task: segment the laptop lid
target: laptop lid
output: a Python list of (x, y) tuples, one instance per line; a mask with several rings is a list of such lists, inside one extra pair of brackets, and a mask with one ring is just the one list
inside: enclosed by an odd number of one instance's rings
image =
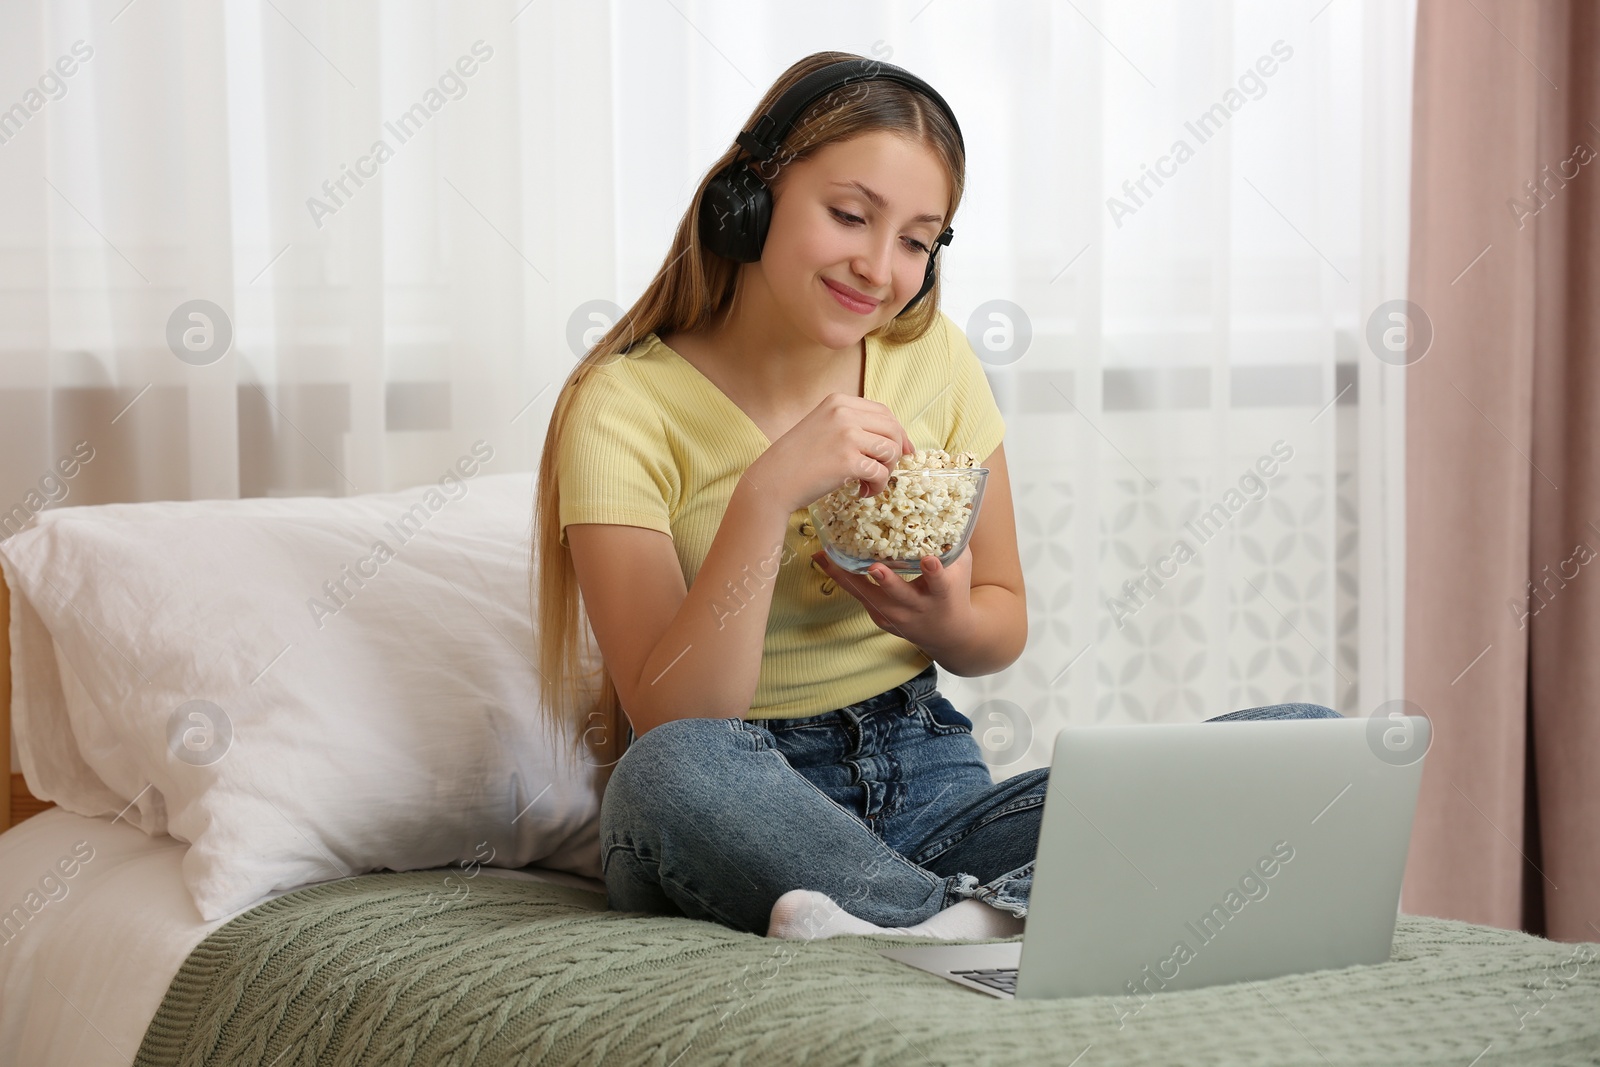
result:
[(1120, 994), (1142, 1003), (1158, 992), (1382, 961), (1389, 957), (1422, 762), (1431, 737), (1427, 718), (1386, 717), (1065, 728), (1057, 735), (1018, 974), (1017, 998)]

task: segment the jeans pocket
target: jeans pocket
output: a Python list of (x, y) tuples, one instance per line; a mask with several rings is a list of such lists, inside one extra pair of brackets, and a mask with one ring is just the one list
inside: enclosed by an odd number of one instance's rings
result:
[(973, 722), (960, 712), (945, 698), (935, 692), (918, 702), (922, 719), (929, 732), (936, 735), (946, 735), (960, 733), (972, 733)]

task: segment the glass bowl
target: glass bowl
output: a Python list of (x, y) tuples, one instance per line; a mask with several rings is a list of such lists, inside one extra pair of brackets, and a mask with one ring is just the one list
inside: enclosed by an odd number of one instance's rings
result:
[[(980, 509), (989, 468), (975, 467), (892, 472), (893, 486), (871, 498), (854, 498), (841, 510), (836, 510), (837, 494), (831, 493), (808, 506), (811, 523), (827, 556), (839, 567), (851, 573), (864, 573), (874, 564), (881, 564), (898, 573), (921, 574), (921, 557), (935, 554), (946, 567), (965, 550)], [(904, 552), (879, 555), (849, 528), (853, 516), (858, 523), (864, 516), (854, 513), (870, 504), (909, 503), (912, 510), (876, 520), (892, 541), (905, 535)], [(906, 535), (901, 524), (908, 519), (939, 525), (928, 526), (920, 536)], [(954, 518), (949, 512), (967, 510), (964, 521)], [(853, 492), (859, 493), (859, 482), (846, 483)]]

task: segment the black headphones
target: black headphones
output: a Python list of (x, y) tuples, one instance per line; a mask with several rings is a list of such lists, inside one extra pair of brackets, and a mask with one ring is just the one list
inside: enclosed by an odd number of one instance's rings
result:
[[(736, 140), (751, 159), (735, 161), (708, 182), (699, 208), (698, 227), (702, 246), (719, 255), (740, 263), (759, 260), (771, 220), (773, 196), (759, 170), (775, 175), (778, 166), (761, 167), (776, 155), (782, 141), (802, 111), (815, 100), (846, 87), (872, 80), (888, 80), (910, 87), (933, 101), (948, 117), (964, 154), (964, 141), (952, 109), (931, 86), (905, 69), (875, 60), (860, 59), (837, 62), (805, 75), (757, 120), (752, 130), (741, 131)], [(936, 257), (940, 246), (950, 244), (954, 230), (947, 226), (935, 239), (929, 254), (923, 286), (898, 315), (910, 311), (934, 285)]]

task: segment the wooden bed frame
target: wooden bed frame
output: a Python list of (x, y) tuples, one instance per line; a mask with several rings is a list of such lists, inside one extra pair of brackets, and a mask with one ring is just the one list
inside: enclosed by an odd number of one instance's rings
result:
[(10, 595), (2, 572), (0, 572), (0, 759), (7, 768), (8, 789), (0, 791), (0, 831), (6, 830), (20, 822), (55, 805), (36, 798), (30, 793), (21, 774), (10, 773), (11, 743), (11, 681), (9, 636), (10, 622)]

